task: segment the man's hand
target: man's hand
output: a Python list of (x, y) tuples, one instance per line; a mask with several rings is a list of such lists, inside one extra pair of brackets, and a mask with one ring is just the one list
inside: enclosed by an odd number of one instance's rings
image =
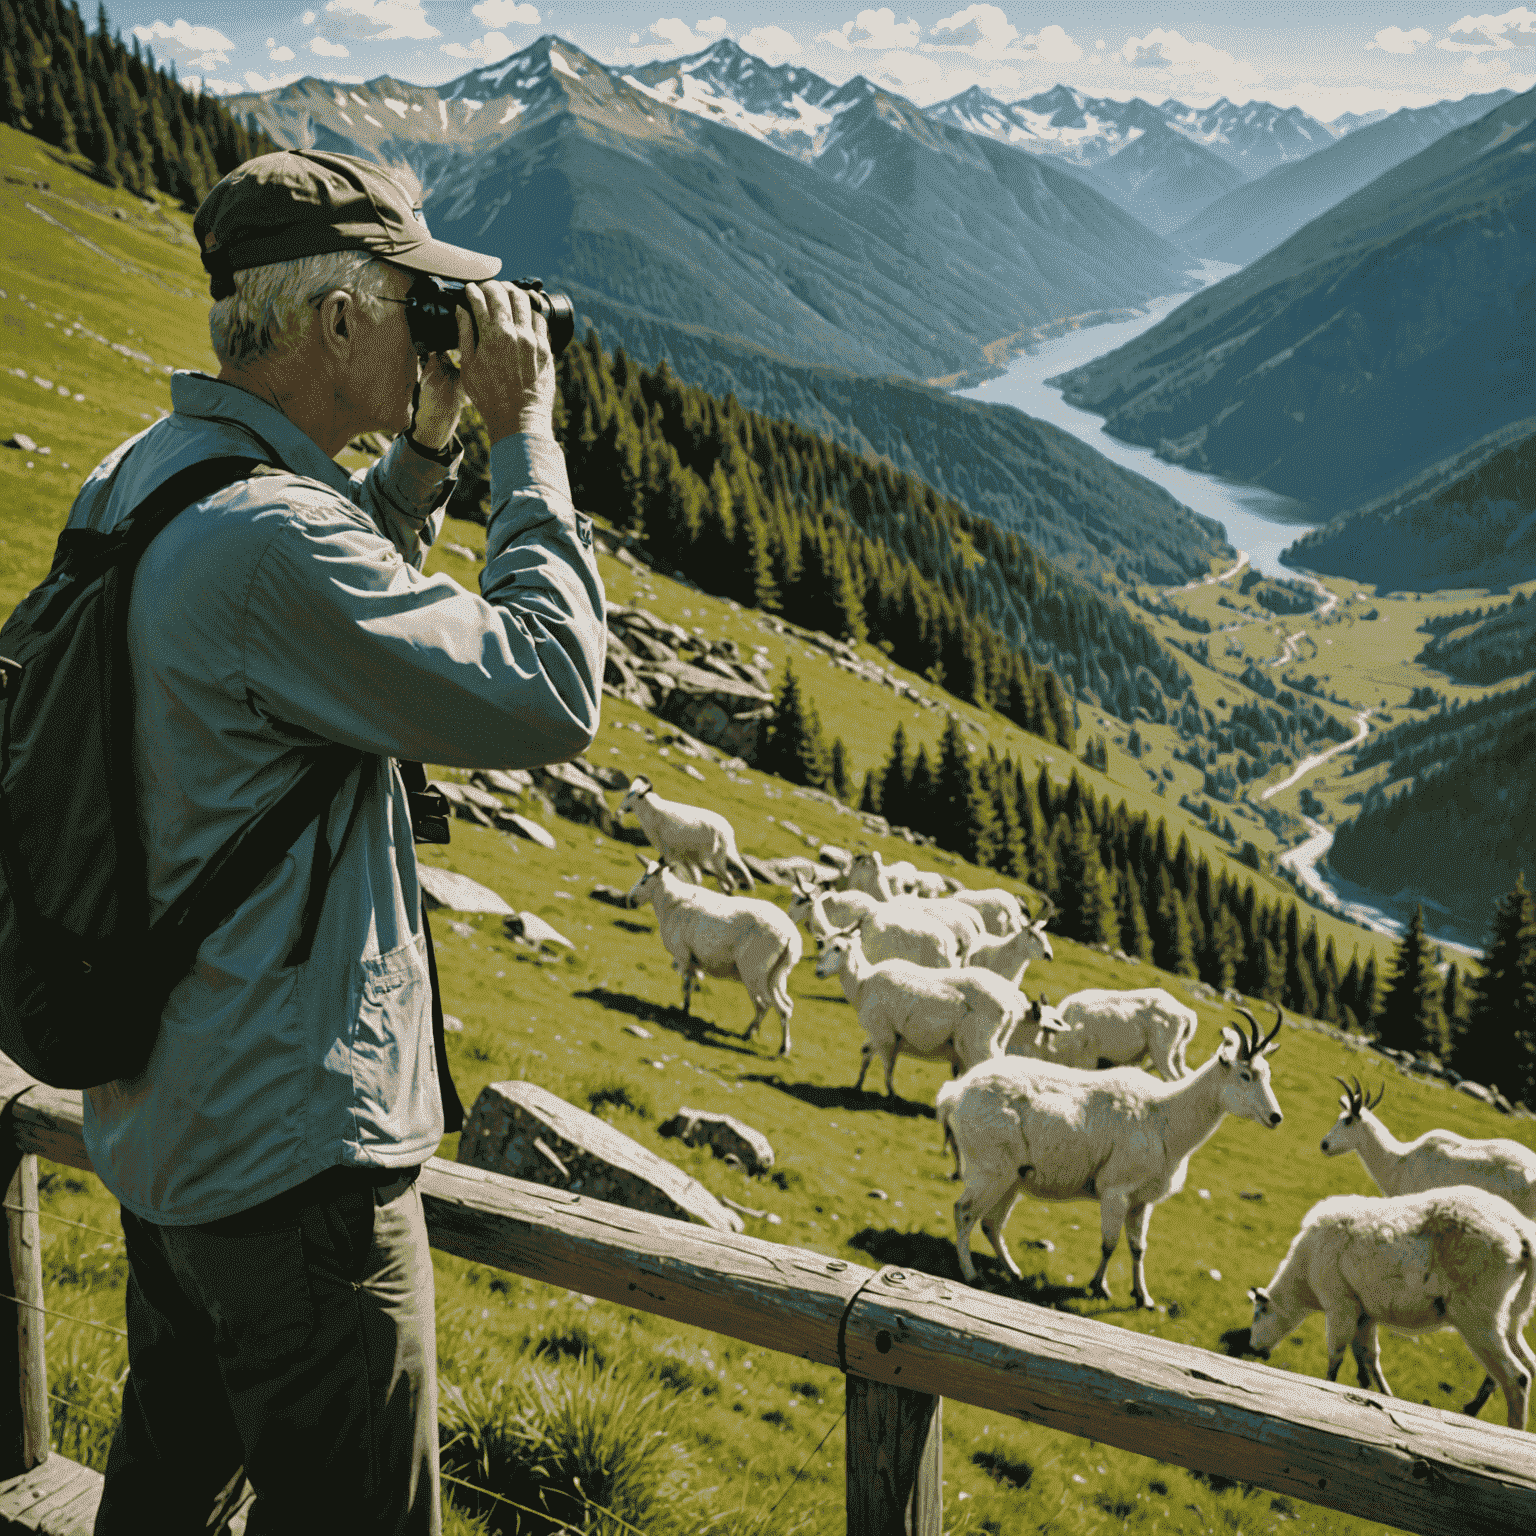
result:
[(467, 398), (460, 373), (443, 353), (433, 353), (422, 368), (415, 413), (410, 431), (411, 439), (420, 446), (435, 452), (444, 448), (452, 438)]
[(483, 417), (492, 444), (508, 434), (523, 432), (552, 438), (555, 367), (544, 317), (534, 309), (526, 291), (498, 280), (465, 286), (469, 309), (458, 309), (462, 382)]

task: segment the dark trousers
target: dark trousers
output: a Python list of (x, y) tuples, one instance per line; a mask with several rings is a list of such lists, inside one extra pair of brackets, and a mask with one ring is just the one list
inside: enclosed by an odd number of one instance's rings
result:
[(258, 1211), (198, 1227), (161, 1227), (121, 1213), (130, 1267), (126, 1300), (129, 1364), (120, 1423), (110, 1451), (95, 1536), (204, 1536), (222, 1493), (244, 1472), (257, 1497), (248, 1514), (247, 1536), (440, 1535), (433, 1274), (420, 1194), (410, 1174), (379, 1185), (359, 1170), (336, 1170)]

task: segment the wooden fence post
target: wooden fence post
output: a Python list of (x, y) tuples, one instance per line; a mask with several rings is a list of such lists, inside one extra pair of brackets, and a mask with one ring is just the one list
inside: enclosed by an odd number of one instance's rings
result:
[[(18, 1153), (9, 1137), (0, 1153), (0, 1178), (4, 1179), (9, 1262), (5, 1298), (0, 1299), (0, 1479), (15, 1477), (41, 1464), (49, 1456), (50, 1426), (44, 1335), (42, 1249), (38, 1211), (39, 1187), (36, 1155)], [(10, 1130), (10, 1116), (5, 1116), (0, 1128)]]
[(845, 1464), (847, 1536), (942, 1536), (942, 1398), (916, 1390), (878, 1383), (855, 1375), (847, 1375)]

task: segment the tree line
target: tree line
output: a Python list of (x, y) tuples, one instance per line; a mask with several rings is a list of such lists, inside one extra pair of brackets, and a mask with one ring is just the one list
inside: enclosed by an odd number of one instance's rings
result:
[(64, 5), (58, 0), (0, 0), (3, 55), (0, 59), (0, 122), (34, 134), (67, 154), (82, 153), (105, 183), (145, 196), (157, 191), (178, 199), (188, 210), (194, 209), (214, 184), (244, 160), (279, 147), (262, 132), (252, 132), (212, 95), (189, 90), (156, 63), (152, 51), (112, 33), (104, 5), (98, 9), (96, 32), (88, 31), (76, 4)]

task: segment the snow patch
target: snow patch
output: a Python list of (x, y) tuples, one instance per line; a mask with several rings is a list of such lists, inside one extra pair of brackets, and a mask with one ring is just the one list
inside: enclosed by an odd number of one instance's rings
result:
[(355, 92), (348, 93), (353, 102), (359, 106), (366, 108), (370, 103)]
[(441, 126), (444, 131), (448, 128), (448, 119), (446, 107), (446, 103), (440, 99), (438, 102), (440, 112)]
[(464, 98), (462, 104), (465, 109), (465, 120), (468, 121), (471, 116), (476, 112), (483, 109), (484, 103), (466, 98)]
[(396, 113), (402, 121), (406, 118), (409, 107), (408, 103), (390, 98), (384, 96), (383, 103), (386, 108)]
[(350, 126), (354, 126), (353, 120), (346, 111), (342, 110), (338, 106), (338, 115)]
[(515, 57), (498, 68), (484, 71), (479, 78), (483, 84), (492, 88), (499, 86), (507, 74), (516, 67), (517, 61)]
[(498, 126), (511, 122), (525, 110), (524, 104), (517, 102), (512, 102), (508, 106), (504, 116), (498, 121)]
[(364, 120), (373, 125), (382, 128), (384, 125), (370, 114), (364, 113)]
[(554, 48), (549, 48), (549, 55), (550, 63), (555, 70), (574, 79), (581, 79), (581, 72), (571, 66), (560, 52)]

